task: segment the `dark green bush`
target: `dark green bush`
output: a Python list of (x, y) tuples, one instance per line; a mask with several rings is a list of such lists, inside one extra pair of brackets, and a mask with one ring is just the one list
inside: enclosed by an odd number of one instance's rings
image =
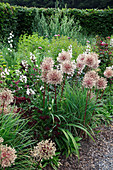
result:
[[(113, 34), (113, 21), (112, 23), (113, 17), (113, 9), (103, 9), (105, 10), (89, 9), (84, 10), (76, 9), (61, 9), (63, 10), (51, 8), (46, 9), (42, 8), (31, 8), (15, 6), (11, 6), (7, 3), (0, 3), (0, 40), (5, 39), (7, 38), (10, 31), (14, 31), (15, 36), (19, 36), (26, 33), (31, 35), (34, 30), (37, 31), (37, 27), (38, 23), (41, 18), (42, 15), (42, 13), (45, 18), (45, 21), (49, 24), (51, 16), (53, 15), (53, 20), (56, 15), (56, 12), (60, 13), (59, 14), (59, 21), (60, 23), (60, 19), (66, 16), (69, 18), (73, 17), (74, 22), (73, 27), (77, 26), (76, 25), (76, 22), (79, 21), (79, 25), (81, 25), (82, 29), (83, 32), (87, 32), (87, 34), (96, 34), (104, 36), (107, 36)], [(37, 18), (35, 17), (38, 12), (38, 16)]]

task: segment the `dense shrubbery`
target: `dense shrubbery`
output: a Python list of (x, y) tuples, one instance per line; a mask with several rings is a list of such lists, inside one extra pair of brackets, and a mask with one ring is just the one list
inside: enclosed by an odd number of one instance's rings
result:
[[(113, 34), (113, 29), (112, 31), (113, 23), (112, 24), (113, 16), (113, 10), (111, 9), (98, 10), (92, 9), (88, 10), (70, 9), (61, 9), (63, 10), (48, 8), (49, 9), (44, 9), (21, 7), (17, 7), (11, 6), (8, 4), (0, 3), (0, 14), (1, 18), (0, 23), (0, 32), (1, 40), (5, 39), (9, 36), (10, 30), (14, 31), (15, 35), (19, 36), (26, 33), (31, 35), (34, 31), (38, 31), (38, 33), (42, 36), (47, 35), (47, 32), (52, 38), (53, 34), (53, 30), (54, 28), (54, 34), (61, 34), (66, 35), (65, 32), (63, 25), (65, 26), (65, 23), (70, 23), (68, 33), (69, 34), (71, 34), (66, 36), (74, 36), (74, 32), (75, 32), (80, 28), (75, 29), (76, 25), (80, 25), (82, 29), (78, 31), (82, 32), (86, 32), (88, 34), (99, 34), (105, 36), (107, 36)], [(56, 21), (58, 23), (55, 25)], [(73, 31), (73, 34), (70, 32)], [(75, 23), (78, 22), (78, 24)]]
[(58, 4), (60, 8), (61, 7), (62, 9), (62, 7), (64, 8), (66, 4), (68, 8), (78, 8), (82, 9), (89, 8), (87, 9), (91, 8), (89, 9), (93, 8), (97, 8), (101, 9), (106, 8), (109, 6), (111, 8), (113, 7), (113, 3), (112, 0), (99, 0), (101, 1), (95, 0), (73, 0), (75, 1), (71, 0), (70, 1), (66, 0), (57, 0), (59, 1), (55, 0), (57, 1), (53, 0), (42, 0), (44, 1), (38, 0), (18, 0), (20, 1), (16, 0), (3, 0), (1, 1), (6, 3), (7, 2), (11, 4), (12, 5), (18, 5), (22, 6), (33, 7), (33, 6), (41, 8), (41, 7), (45, 8), (50, 7), (55, 8), (55, 5)]

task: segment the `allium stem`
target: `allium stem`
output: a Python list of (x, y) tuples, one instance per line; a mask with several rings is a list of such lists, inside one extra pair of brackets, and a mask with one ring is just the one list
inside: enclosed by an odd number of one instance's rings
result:
[(103, 96), (105, 90), (104, 89), (100, 98), (101, 100)]
[(97, 101), (99, 93), (99, 91), (98, 89), (96, 100)]
[(55, 89), (55, 102), (56, 112), (57, 110), (57, 98), (56, 89), (56, 85), (54, 85)]
[(87, 108), (88, 96), (88, 92), (87, 90), (87, 94), (86, 103), (85, 109), (84, 120), (84, 125), (85, 125), (86, 113)]
[(64, 87), (65, 85), (66, 75), (65, 73), (64, 81), (62, 86), (61, 97), (63, 96)]
[(43, 109), (45, 105), (45, 95), (46, 87), (46, 83), (44, 81), (44, 86), (43, 99)]
[(47, 100), (49, 103), (49, 84), (48, 87), (48, 93)]
[(38, 170), (38, 167), (41, 161), (41, 159), (40, 159), (35, 170)]

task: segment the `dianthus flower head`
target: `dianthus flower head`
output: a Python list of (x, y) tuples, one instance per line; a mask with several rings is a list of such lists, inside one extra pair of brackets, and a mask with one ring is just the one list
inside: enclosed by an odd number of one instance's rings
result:
[(55, 143), (49, 140), (45, 140), (44, 142), (43, 140), (40, 142), (36, 144), (38, 145), (34, 147), (33, 151), (31, 151), (31, 155), (37, 159), (38, 160), (42, 160), (43, 159), (47, 160), (48, 159), (53, 158), (53, 157), (55, 154), (56, 149), (55, 144)]
[(98, 78), (96, 82), (96, 85), (97, 89), (105, 89), (107, 85), (107, 80), (105, 78), (101, 77), (102, 78)]
[(58, 84), (61, 84), (63, 76), (62, 77), (62, 72), (56, 69), (52, 70), (51, 69), (47, 75), (47, 83), (52, 84), (56, 84), (54, 85)]
[(91, 88), (89, 89), (93, 88), (94, 85), (95, 87), (95, 82), (93, 78), (84, 76), (82, 84), (85, 88)]
[(94, 79), (95, 82), (99, 77), (97, 73), (93, 70), (92, 71), (88, 71), (85, 75), (85, 77), (89, 77)]
[(1, 167), (5, 168), (6, 167), (10, 167), (12, 163), (13, 164), (14, 164), (16, 157), (17, 159), (16, 150), (15, 149), (10, 147), (9, 145), (9, 147), (6, 145), (2, 145), (1, 143), (0, 148), (0, 161)]
[(61, 63), (61, 70), (62, 72), (67, 74), (72, 75), (74, 74), (74, 71), (76, 67), (75, 63), (68, 60), (67, 60)]
[(113, 77), (113, 71), (111, 67), (106, 67), (106, 70), (104, 71), (104, 75), (106, 78), (110, 78)]
[(57, 58), (57, 61), (61, 63), (67, 60), (70, 60), (72, 56), (71, 56), (69, 52), (64, 51), (63, 50), (61, 54), (60, 52)]
[(12, 101), (13, 103), (14, 98), (11, 90), (10, 90), (6, 88), (2, 89), (1, 87), (0, 89), (0, 104), (3, 105), (9, 105)]
[(49, 71), (53, 68), (54, 62), (52, 59), (53, 58), (47, 57), (45, 58), (44, 59), (40, 67), (42, 71)]

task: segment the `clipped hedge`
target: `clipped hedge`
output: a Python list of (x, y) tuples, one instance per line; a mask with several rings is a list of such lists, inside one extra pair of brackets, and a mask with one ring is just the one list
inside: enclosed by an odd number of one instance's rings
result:
[(5, 39), (6, 39), (11, 31), (13, 31), (16, 36), (19, 36), (26, 33), (28, 34), (32, 34), (33, 30), (33, 25), (36, 25), (36, 24), (39, 20), (40, 19), (35, 17), (37, 13), (41, 16), (42, 12), (48, 23), (50, 17), (55, 14), (56, 11), (59, 10), (59, 18), (64, 16), (65, 15), (69, 16), (67, 17), (71, 17), (73, 16), (74, 18), (75, 24), (78, 19), (83, 31), (85, 31), (89, 34), (96, 34), (104, 36), (107, 36), (113, 34), (113, 9), (103, 9), (105, 10), (89, 9), (84, 10), (76, 9), (61, 9), (63, 10), (51, 8), (46, 9), (42, 8), (31, 8), (16, 6), (11, 6), (7, 3), (0, 3), (0, 40)]

